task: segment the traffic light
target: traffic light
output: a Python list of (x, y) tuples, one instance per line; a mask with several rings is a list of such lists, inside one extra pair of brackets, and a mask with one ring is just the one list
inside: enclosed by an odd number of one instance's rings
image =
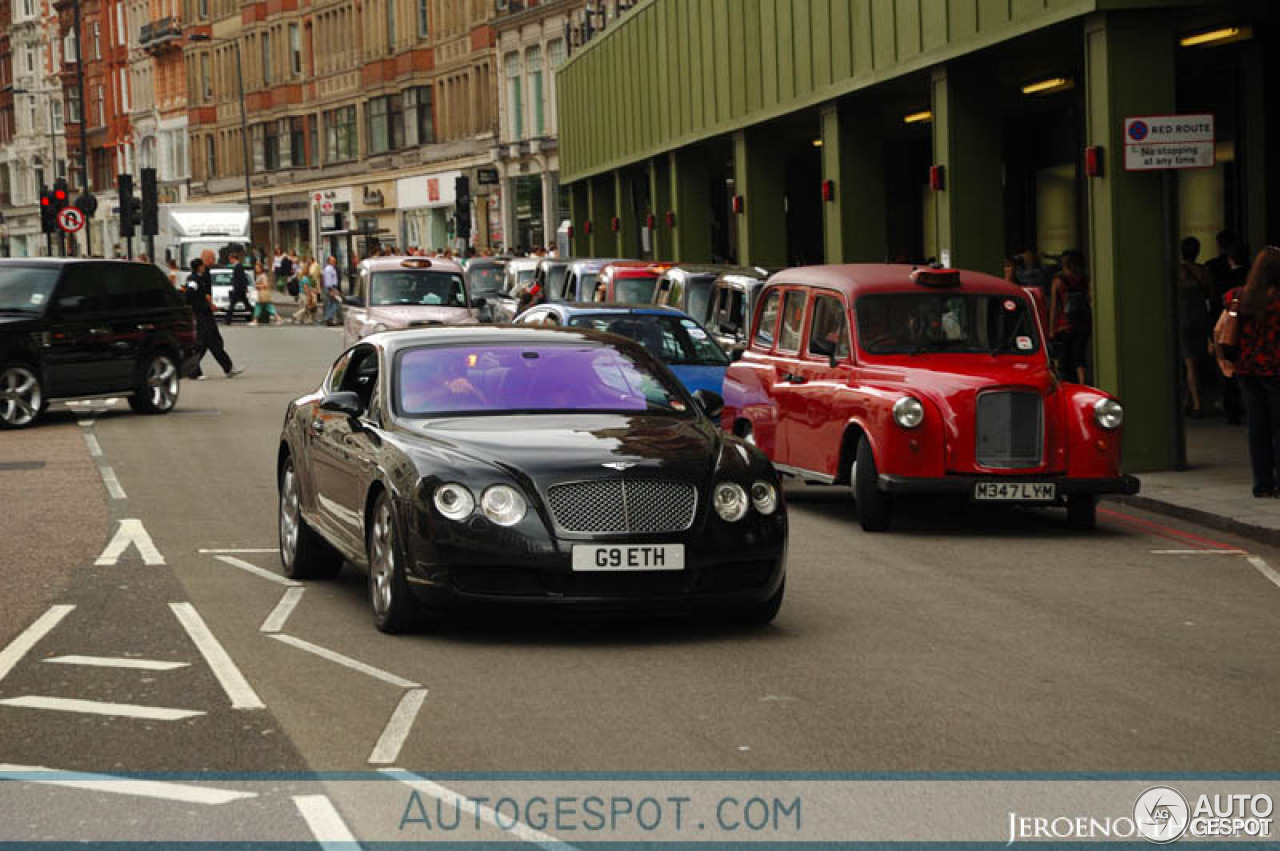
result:
[(455, 181), (454, 238), (469, 242), (471, 235), (471, 204), (470, 181), (466, 175), (460, 175)]
[(41, 231), (46, 234), (51, 234), (57, 231), (57, 210), (54, 204), (54, 191), (42, 187), (40, 194)]
[(140, 223), (143, 236), (155, 236), (159, 233), (158, 220), (158, 203), (156, 170), (152, 168), (143, 168), (140, 173), (141, 193), (141, 218)]
[[(140, 222), (140, 203), (133, 193), (133, 180), (131, 174), (119, 174), (117, 179), (119, 208), (119, 235), (123, 238), (132, 238), (135, 233), (135, 228)], [(135, 208), (139, 214), (135, 218)]]

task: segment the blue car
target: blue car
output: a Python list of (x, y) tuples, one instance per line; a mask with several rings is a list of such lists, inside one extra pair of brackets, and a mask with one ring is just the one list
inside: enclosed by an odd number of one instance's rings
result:
[(639, 342), (666, 364), (690, 393), (705, 389), (720, 396), (729, 358), (702, 325), (683, 312), (672, 308), (600, 303), (561, 303), (538, 305), (527, 310), (515, 320), (516, 324), (550, 325), (592, 329), (625, 337)]

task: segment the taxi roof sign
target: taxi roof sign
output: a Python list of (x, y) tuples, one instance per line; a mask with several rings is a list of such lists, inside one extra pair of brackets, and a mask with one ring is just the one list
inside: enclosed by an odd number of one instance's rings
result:
[(424, 258), (410, 258), (402, 261), (401, 266), (408, 268), (428, 268), (432, 266), (431, 260)]
[(913, 283), (922, 286), (942, 288), (959, 286), (961, 282), (959, 270), (940, 267), (915, 268), (909, 275)]

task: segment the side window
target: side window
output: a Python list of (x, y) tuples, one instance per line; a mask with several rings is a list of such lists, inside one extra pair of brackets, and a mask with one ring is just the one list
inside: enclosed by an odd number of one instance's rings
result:
[(333, 365), (326, 383), (329, 392), (336, 392), (341, 388), (344, 377), (350, 363), (351, 357), (351, 352), (343, 354)]
[(359, 273), (358, 282), (358, 296), (364, 301), (367, 307), (370, 296), (370, 271), (366, 268), (362, 268)]
[(848, 357), (850, 350), (847, 322), (841, 299), (830, 296), (818, 296), (815, 301), (808, 340), (808, 353), (828, 357), (834, 354), (837, 359), (843, 359)]
[(772, 347), (780, 310), (781, 290), (776, 289), (769, 292), (762, 307), (754, 339), (756, 345), (766, 349)]
[(59, 316), (65, 318), (80, 318), (99, 312), (101, 308), (101, 290), (92, 271), (92, 264), (76, 263), (66, 266), (55, 296), (55, 306)]
[(361, 399), (363, 409), (367, 412), (371, 407), (378, 376), (378, 361), (377, 352), (374, 348), (366, 346), (353, 351), (348, 365), (341, 376), (340, 391), (356, 393)]
[(786, 295), (783, 310), (782, 323), (778, 333), (778, 350), (788, 352), (799, 352), (803, 331), (804, 312), (807, 295), (806, 290), (791, 290)]
[(135, 305), (140, 308), (151, 309), (160, 309), (178, 306), (180, 299), (161, 271), (153, 266), (143, 266), (139, 263), (140, 267), (137, 278), (137, 292), (135, 298)]
[(104, 294), (102, 305), (103, 309), (108, 312), (129, 310), (135, 307), (135, 293), (140, 289), (140, 282), (136, 272), (135, 264), (121, 262), (100, 264), (95, 272), (99, 277)]
[(540, 317), (542, 325), (551, 326), (558, 326), (561, 324), (558, 315), (551, 311), (547, 311)]

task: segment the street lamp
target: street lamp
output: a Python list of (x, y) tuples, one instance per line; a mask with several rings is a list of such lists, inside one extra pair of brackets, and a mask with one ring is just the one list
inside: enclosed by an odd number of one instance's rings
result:
[(215, 38), (205, 33), (193, 33), (187, 37), (190, 42), (231, 43), (235, 47), (238, 92), (240, 105), (242, 138), (242, 152), (244, 168), (244, 186), (247, 206), (249, 211), (251, 235), (253, 218), (250, 176), (251, 165), (248, 124), (242, 62), (241, 48), (239, 39)]

